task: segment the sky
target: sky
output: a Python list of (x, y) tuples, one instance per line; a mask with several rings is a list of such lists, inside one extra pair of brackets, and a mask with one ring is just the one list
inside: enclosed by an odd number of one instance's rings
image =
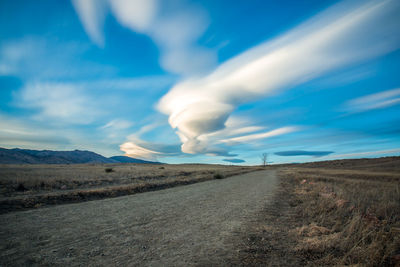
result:
[(123, 155), (168, 163), (203, 163), (252, 165), (261, 163), (260, 155), (268, 153), (268, 163), (303, 162), (347, 158), (400, 156), (400, 2), (396, 0), (368, 1), (288, 0), (274, 1), (254, 0), (250, 1), (212, 0), (193, 1), (185, 0), (75, 0), (69, 1), (37, 0), (2, 0), (0, 4), (0, 147), (60, 150), (89, 150), (106, 156)]

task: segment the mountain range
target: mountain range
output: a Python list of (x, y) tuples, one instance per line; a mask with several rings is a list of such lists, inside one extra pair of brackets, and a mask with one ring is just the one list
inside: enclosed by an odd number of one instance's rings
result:
[(0, 148), (0, 164), (71, 164), (94, 163), (137, 163), (158, 164), (162, 164), (159, 162), (155, 162), (138, 159), (133, 158), (125, 156), (114, 156), (108, 158), (96, 153), (89, 151), (76, 150), (70, 151), (35, 150), (23, 149), (16, 148), (12, 149)]

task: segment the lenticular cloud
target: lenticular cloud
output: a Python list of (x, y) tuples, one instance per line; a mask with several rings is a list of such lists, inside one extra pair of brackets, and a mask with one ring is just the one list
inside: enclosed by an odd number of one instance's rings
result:
[(289, 88), (317, 77), (333, 70), (387, 53), (399, 47), (399, 30), (400, 20), (398, 14), (400, 5), (399, 1), (355, 1), (337, 5), (320, 14), (281, 37), (266, 42), (222, 64), (213, 72), (207, 76), (200, 78), (186, 80), (175, 85), (158, 103), (158, 109), (163, 113), (168, 115), (170, 125), (175, 128), (183, 144), (182, 151), (188, 153), (207, 153), (207, 148), (212, 146), (204, 136), (224, 129), (226, 121), (237, 106), (257, 97), (264, 96), (277, 91)]

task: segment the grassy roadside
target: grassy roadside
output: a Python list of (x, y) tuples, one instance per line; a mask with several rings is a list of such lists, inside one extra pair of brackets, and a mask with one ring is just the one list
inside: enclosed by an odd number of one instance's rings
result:
[(169, 188), (181, 185), (186, 185), (214, 179), (220, 179), (257, 170), (259, 167), (250, 167), (215, 165), (203, 165), (199, 164), (177, 165), (121, 164), (100, 164), (96, 165), (90, 164), (82, 165), (4, 165), (0, 167), (0, 214), (18, 210), (23, 210), (57, 204), (73, 203), (114, 197)]
[(280, 171), (281, 185), (273, 203), (267, 206), (260, 218), (249, 227), (249, 233), (241, 250), (241, 260), (249, 265), (258, 266), (266, 265), (275, 266), (342, 266), (346, 265), (359, 266), (400, 266), (400, 173), (391, 171), (355, 170), (347, 170), (320, 168), (303, 168), (298, 166), (285, 168)]
[(301, 224), (292, 229), (291, 233), (297, 241), (294, 250), (307, 264), (318, 265), (350, 265), (379, 266), (394, 266), (400, 264), (400, 183), (393, 178), (387, 179), (376, 173), (374, 180), (372, 172), (362, 180), (358, 171), (339, 173), (335, 170), (330, 174), (328, 170), (294, 168), (281, 171), (282, 178), (294, 184), (294, 206), (296, 217)]

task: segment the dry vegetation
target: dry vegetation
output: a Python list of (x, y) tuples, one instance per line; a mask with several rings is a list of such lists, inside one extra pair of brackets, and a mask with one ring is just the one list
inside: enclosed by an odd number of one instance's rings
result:
[[(279, 199), (274, 204), (279, 210), (269, 205), (264, 215), (264, 220), (253, 226), (251, 235), (247, 244), (247, 252), (241, 256), (251, 264), (258, 264), (272, 258), (278, 259), (284, 254), (289, 255), (289, 262), (283, 264), (281, 259), (274, 265), (300, 265), (323, 266), (331, 265), (340, 266), (346, 265), (361, 266), (400, 266), (400, 158), (393, 157), (368, 160), (348, 160), (295, 165), (287, 167), (281, 170), (281, 192), (276, 195)], [(258, 229), (268, 229), (263, 231)]]
[(237, 174), (253, 171), (258, 167), (250, 167), (194, 164), (172, 165), (128, 164), (78, 164), (74, 165), (0, 165), (0, 214), (15, 210), (39, 207), (50, 204), (57, 204), (69, 202), (74, 202), (118, 196), (160, 189), (214, 179), (219, 179)]

